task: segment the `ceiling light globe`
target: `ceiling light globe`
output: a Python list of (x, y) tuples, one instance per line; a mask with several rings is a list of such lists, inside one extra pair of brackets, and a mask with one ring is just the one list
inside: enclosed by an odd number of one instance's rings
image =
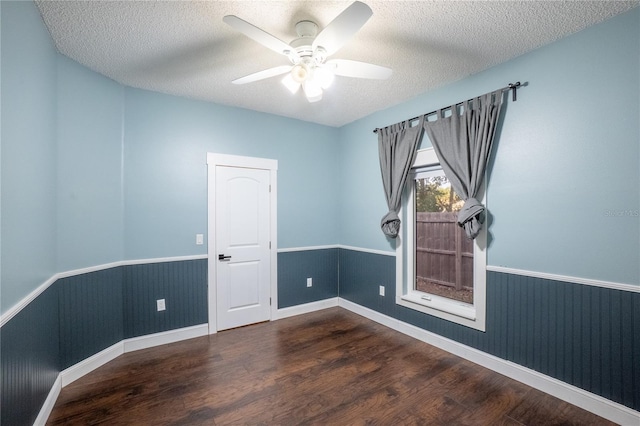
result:
[(292, 77), (291, 73), (285, 75), (283, 79), (281, 81), (284, 86), (293, 94), (295, 94), (299, 89), (301, 85), (301, 84), (295, 81)]
[(328, 89), (334, 81), (335, 75), (332, 70), (327, 67), (319, 67), (314, 70), (314, 79), (318, 81), (319, 85), (324, 89)]
[(308, 101), (311, 102), (316, 102), (321, 100), (323, 92), (318, 82), (313, 79), (307, 79), (302, 86)]
[(299, 64), (295, 65), (291, 71), (291, 75), (293, 79), (295, 82), (300, 83), (304, 82), (307, 78), (309, 73), (307, 67), (303, 65)]

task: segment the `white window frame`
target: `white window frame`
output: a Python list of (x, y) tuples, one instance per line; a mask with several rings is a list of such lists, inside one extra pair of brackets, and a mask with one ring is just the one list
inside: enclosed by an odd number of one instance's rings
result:
[[(486, 251), (487, 231), (485, 225), (474, 241), (474, 301), (472, 305), (435, 295), (429, 294), (415, 290), (415, 245), (414, 236), (415, 212), (414, 185), (407, 184), (403, 196), (402, 206), (399, 215), (405, 225), (396, 239), (396, 304), (482, 331), (486, 330), (486, 275), (487, 255)], [(427, 167), (439, 167), (439, 161), (432, 147), (418, 151), (412, 168), (417, 169)], [(485, 185), (484, 181), (480, 190), (481, 201), (486, 207)]]

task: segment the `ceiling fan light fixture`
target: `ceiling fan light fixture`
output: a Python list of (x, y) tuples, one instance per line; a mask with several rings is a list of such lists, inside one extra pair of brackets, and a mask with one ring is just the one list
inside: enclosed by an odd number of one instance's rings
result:
[(298, 83), (302, 83), (306, 80), (309, 75), (309, 71), (306, 65), (302, 64), (296, 64), (292, 69), (290, 73), (290, 75), (294, 81)]
[(314, 69), (313, 78), (319, 84), (322, 89), (328, 89), (334, 81), (335, 77), (333, 70), (328, 67), (322, 66)]
[(304, 91), (307, 99), (310, 103), (320, 101), (322, 97), (323, 92), (321, 87), (316, 81), (312, 79), (307, 79), (302, 85)]
[(281, 81), (284, 86), (293, 94), (297, 93), (301, 85), (300, 83), (295, 81), (291, 73), (287, 73)]
[(328, 89), (333, 83), (335, 76), (376, 79), (387, 79), (391, 74), (391, 69), (368, 63), (343, 59), (327, 59), (340, 49), (367, 21), (372, 15), (372, 9), (361, 1), (355, 1), (319, 32), (317, 24), (311, 21), (299, 21), (295, 26), (298, 37), (288, 44), (276, 37), (234, 15), (224, 16), (223, 21), (246, 36), (274, 51), (289, 58), (290, 65), (277, 66), (231, 81), (235, 84), (244, 84), (285, 74), (281, 82), (293, 94), (297, 93), (301, 85), (308, 102), (316, 102), (322, 99), (323, 91)]

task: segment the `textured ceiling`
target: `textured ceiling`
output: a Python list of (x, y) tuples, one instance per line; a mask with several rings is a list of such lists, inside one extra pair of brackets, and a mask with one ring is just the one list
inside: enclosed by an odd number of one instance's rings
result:
[[(244, 85), (232, 85), (231, 80), (271, 67), (288, 64), (287, 59), (237, 32), (223, 22), (222, 17), (232, 13), (289, 43), (296, 36), (294, 26), (299, 20), (313, 20), (322, 28), (350, 5), (351, 1), (61, 1), (41, 0), (36, 2), (58, 50), (63, 54), (124, 85), (290, 117), (331, 126), (340, 126), (435, 88), (466, 77), (638, 6), (639, 1), (364, 1), (374, 10), (371, 19), (333, 58), (358, 60), (393, 68), (393, 76), (385, 81), (338, 77), (319, 103), (308, 103), (301, 91), (293, 96), (280, 83), (278, 77)], [(528, 76), (513, 76), (524, 80)]]

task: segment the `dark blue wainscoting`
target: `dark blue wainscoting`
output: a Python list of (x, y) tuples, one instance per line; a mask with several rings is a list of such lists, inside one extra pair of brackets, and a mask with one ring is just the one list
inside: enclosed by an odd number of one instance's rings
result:
[(60, 312), (59, 316), (61, 369), (65, 369), (123, 340), (123, 317), (122, 268), (118, 267), (74, 276), (57, 280), (56, 285), (59, 290), (59, 300)]
[(640, 294), (624, 291), (557, 281), (490, 272), (488, 276), (488, 327), (492, 330), (486, 351), (635, 409), (640, 410)]
[[(338, 296), (339, 274), (339, 248), (278, 253), (278, 308), (283, 308), (326, 299)], [(307, 278), (312, 278), (312, 287), (306, 287)]]
[[(340, 297), (392, 317), (395, 315), (395, 256), (382, 255), (345, 249), (340, 249)], [(379, 285), (385, 286), (385, 297), (379, 296)]]
[[(278, 296), (280, 308), (316, 301), (338, 296), (381, 313), (537, 371), (640, 411), (640, 294), (570, 283), (492, 272), (487, 275), (487, 332), (481, 332), (415, 311), (395, 304), (395, 257), (344, 249), (325, 249), (278, 253)], [(122, 339), (200, 324), (207, 323), (207, 259), (117, 267), (58, 280), (1, 328), (0, 339), (2, 386), (0, 423), (10, 425), (32, 424), (53, 384), (59, 371), (108, 347)], [(167, 311), (156, 312), (156, 299), (165, 298)], [(306, 277), (313, 277), (313, 287), (306, 288)], [(379, 285), (385, 286), (386, 297), (379, 296)]]
[[(0, 359), (2, 378), (2, 390), (0, 412), (0, 425), (32, 425), (60, 371), (77, 363), (126, 338), (206, 323), (208, 318), (207, 303), (207, 259), (115, 267), (58, 280), (3, 326), (0, 332)], [(157, 313), (155, 300), (161, 298), (166, 299), (166, 311)]]
[[(340, 297), (411, 324), (558, 379), (640, 411), (640, 293), (630, 292), (495, 272), (487, 272), (487, 321), (486, 332), (481, 332), (403, 307), (395, 304), (395, 257), (340, 249)], [(378, 296), (378, 285), (385, 285), (386, 297)]]
[[(185, 261), (157, 263), (125, 266), (123, 271), (124, 279), (123, 287), (124, 299), (124, 338), (130, 338), (185, 327), (207, 323), (208, 319), (207, 288), (207, 259)], [(156, 303), (157, 299), (165, 299), (166, 310), (158, 312)]]
[(60, 371), (58, 315), (58, 288), (54, 286), (46, 290), (1, 328), (0, 336), (1, 379), (2, 383), (0, 425), (33, 425), (38, 414)]

